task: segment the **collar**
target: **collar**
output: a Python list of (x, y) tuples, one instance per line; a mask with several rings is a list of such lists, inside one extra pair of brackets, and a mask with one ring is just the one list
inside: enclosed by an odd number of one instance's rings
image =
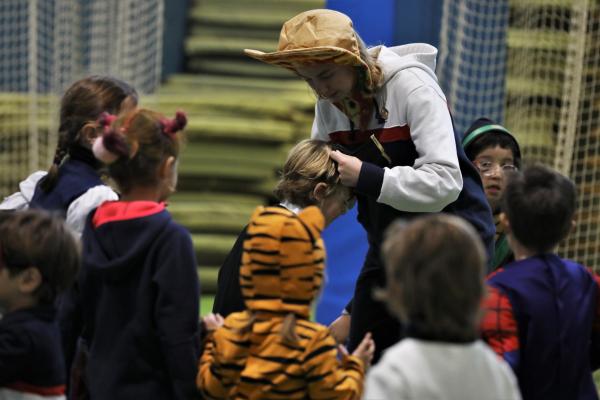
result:
[(78, 144), (73, 144), (69, 149), (68, 153), (70, 159), (80, 161), (91, 166), (96, 170), (100, 169), (102, 167), (102, 163), (96, 158), (91, 150), (85, 147)]
[(446, 334), (435, 333), (423, 328), (422, 324), (416, 323), (408, 323), (405, 328), (405, 332), (406, 336), (412, 338), (426, 341), (430, 341), (463, 344), (475, 342), (477, 340), (477, 336), (474, 331), (472, 338), (454, 336)]
[(298, 214), (303, 208), (291, 203), (291, 202), (286, 201), (282, 201), (281, 203), (280, 201), (280, 206), (281, 206), (296, 214)]
[(160, 213), (165, 209), (165, 202), (158, 203), (153, 201), (133, 201), (129, 202), (123, 201), (108, 201), (101, 204), (96, 210), (93, 216), (92, 223), (95, 229), (102, 225), (110, 222), (125, 221), (144, 217)]

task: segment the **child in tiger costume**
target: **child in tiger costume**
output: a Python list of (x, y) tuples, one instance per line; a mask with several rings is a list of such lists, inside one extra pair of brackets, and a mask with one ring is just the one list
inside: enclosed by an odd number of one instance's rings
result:
[(369, 333), (351, 356), (341, 348), (343, 358), (338, 361), (338, 347), (327, 327), (309, 320), (310, 308), (321, 287), (324, 272), (325, 250), (320, 235), (326, 223), (319, 207), (309, 206), (297, 213), (281, 207), (258, 207), (251, 218), (243, 248), (240, 282), (247, 310), (230, 314), (221, 327), (208, 333), (205, 350), (200, 360), (197, 386), (207, 399), (296, 399), (315, 398), (358, 399), (362, 393), (364, 373), (374, 353), (374, 344)]

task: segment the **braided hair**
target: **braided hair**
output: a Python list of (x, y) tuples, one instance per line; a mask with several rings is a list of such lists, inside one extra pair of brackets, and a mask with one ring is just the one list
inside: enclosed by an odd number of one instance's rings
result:
[(58, 141), (53, 160), (47, 174), (40, 184), (41, 189), (49, 193), (57, 182), (59, 166), (72, 149), (80, 140), (80, 132), (87, 123), (96, 121), (103, 112), (117, 114), (120, 110), (123, 103), (128, 97), (137, 105), (138, 95), (134, 88), (125, 82), (113, 77), (95, 75), (78, 80), (69, 87), (61, 99), (60, 118), (58, 133)]

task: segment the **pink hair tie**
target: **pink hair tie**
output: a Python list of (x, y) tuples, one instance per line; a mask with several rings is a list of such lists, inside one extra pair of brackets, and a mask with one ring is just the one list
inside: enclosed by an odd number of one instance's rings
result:
[(96, 158), (101, 161), (105, 164), (110, 164), (116, 161), (119, 157), (118, 155), (111, 152), (105, 147), (104, 142), (104, 136), (99, 136), (94, 142), (92, 148), (93, 153)]
[(117, 118), (118, 117), (107, 112), (103, 112), (100, 116), (98, 120), (100, 126), (104, 128), (104, 132), (108, 132), (109, 131), (112, 124)]
[(177, 111), (173, 119), (163, 118), (160, 121), (162, 128), (163, 133), (169, 136), (171, 136), (184, 129), (187, 124), (187, 118), (186, 114), (182, 111)]

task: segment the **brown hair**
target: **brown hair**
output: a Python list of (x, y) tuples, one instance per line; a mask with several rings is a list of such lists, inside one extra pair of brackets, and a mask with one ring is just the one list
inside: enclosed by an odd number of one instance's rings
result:
[(316, 205), (317, 201), (313, 196), (313, 191), (316, 185), (321, 182), (328, 184), (329, 189), (326, 197), (336, 192), (347, 190), (341, 183), (335, 163), (330, 157), (331, 148), (328, 143), (320, 140), (306, 139), (295, 145), (289, 152), (278, 182), (274, 191), (275, 196), (282, 201), (288, 201), (295, 205), (303, 208), (312, 205)]
[[(158, 182), (157, 169), (164, 160), (171, 156), (178, 158), (182, 138), (177, 133), (183, 130), (187, 122), (186, 115), (179, 111), (173, 120), (165, 118), (162, 114), (146, 109), (138, 109), (125, 115), (113, 122), (111, 118), (102, 118), (107, 123), (113, 123), (110, 127), (106, 126), (102, 138), (104, 147), (115, 156), (115, 160), (108, 163), (108, 173), (115, 181), (122, 193), (126, 194), (135, 186), (152, 186)], [(94, 153), (100, 160), (104, 161), (96, 152), (96, 147), (94, 147)]]
[[(357, 72), (357, 88), (364, 97), (374, 97), (378, 89), (382, 86), (384, 77), (381, 67), (377, 61), (377, 58), (372, 56), (362, 38), (355, 32), (359, 49), (360, 57), (368, 67), (366, 70), (364, 66), (356, 66)], [(369, 75), (371, 79), (366, 79)]]
[(418, 218), (409, 223), (395, 222), (388, 228), (382, 249), (386, 272), (387, 287), (380, 294), (386, 301), (391, 312), (426, 336), (442, 341), (448, 340), (471, 341), (478, 337), (477, 327), (479, 315), (479, 305), (484, 292), (484, 282), (485, 250), (473, 227), (460, 218), (445, 214), (434, 214)]
[(70, 287), (76, 276), (80, 262), (80, 255), (78, 242), (66, 226), (63, 220), (44, 211), (33, 210), (19, 211), (3, 214), (0, 220), (0, 268), (8, 268), (11, 277), (30, 267), (34, 267), (38, 269), (42, 277), (42, 284), (33, 292), (40, 304), (52, 304), (59, 293)]
[(53, 163), (39, 185), (45, 192), (49, 192), (55, 185), (58, 177), (58, 167), (73, 146), (78, 142), (81, 129), (89, 122), (96, 121), (103, 112), (118, 113), (123, 102), (129, 98), (137, 105), (138, 95), (134, 88), (121, 80), (107, 76), (89, 76), (74, 83), (68, 88), (61, 100), (60, 117), (58, 133), (58, 142), (55, 152)]
[(514, 172), (508, 175), (508, 179), (502, 199), (502, 209), (508, 218), (512, 233), (517, 240), (524, 246), (539, 253), (550, 252), (563, 239), (567, 236), (572, 226), (572, 222), (576, 209), (576, 186), (571, 180), (548, 167), (539, 164), (535, 164), (526, 168), (521, 172)]

